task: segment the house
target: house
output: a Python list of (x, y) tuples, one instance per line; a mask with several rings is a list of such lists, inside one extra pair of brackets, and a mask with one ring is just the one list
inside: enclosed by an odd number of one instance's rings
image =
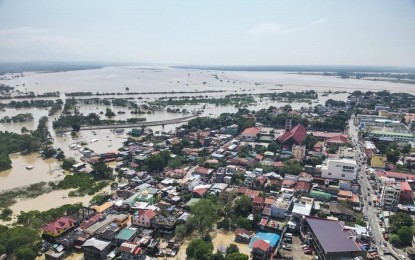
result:
[(353, 211), (347, 208), (341, 204), (337, 202), (330, 202), (329, 204), (329, 208), (330, 214), (336, 217), (340, 220), (347, 221), (354, 221), (355, 218), (354, 215)]
[(255, 127), (250, 127), (252, 128), (248, 128), (243, 131), (240, 136), (240, 139), (244, 141), (256, 141), (258, 133), (259, 135), (260, 133), (260, 129)]
[(356, 235), (353, 231), (345, 227), (341, 222), (333, 220), (310, 217), (306, 217), (302, 222), (301, 231), (304, 240), (312, 245), (319, 259), (323, 259), (327, 260), (332, 259), (360, 259), (366, 259), (367, 252), (359, 247), (355, 240)]
[(119, 249), (121, 253), (121, 260), (145, 260), (146, 258), (146, 253), (144, 249), (140, 247), (140, 245), (134, 243), (128, 242), (123, 242), (119, 248)]
[(283, 219), (284, 219), (291, 209), (293, 200), (290, 198), (287, 199), (282, 197), (279, 197), (271, 206), (271, 216), (276, 218)]
[(127, 227), (125, 227), (116, 235), (113, 241), (114, 241), (116, 245), (120, 245), (125, 242), (131, 242), (136, 238), (137, 232), (137, 228)]
[(252, 259), (270, 259), (271, 246), (265, 241), (261, 239), (256, 239), (252, 246), (252, 250), (251, 255), (252, 255)]
[(142, 227), (149, 227), (151, 226), (151, 222), (155, 219), (156, 215), (157, 215), (156, 212), (150, 209), (148, 210), (140, 210), (136, 212), (135, 213), (133, 216), (132, 221), (134, 225)]
[(251, 237), (251, 232), (247, 230), (241, 228), (237, 228), (234, 232), (235, 238), (235, 242), (242, 243), (244, 243), (249, 244)]
[(291, 147), (293, 145), (300, 145), (303, 141), (307, 133), (307, 131), (305, 127), (300, 124), (299, 124), (289, 131), (284, 132), (283, 134), (279, 136), (277, 140), (285, 146)]
[(85, 242), (82, 247), (84, 254), (84, 259), (87, 260), (106, 259), (106, 258), (109, 253), (111, 249), (111, 241), (106, 241), (98, 239), (97, 239), (93, 237), (85, 241)]
[(209, 178), (211, 177), (214, 170), (214, 169), (207, 168), (203, 167), (197, 167), (192, 174), (193, 175), (200, 175), (200, 176), (205, 178)]
[(74, 227), (75, 223), (75, 220), (69, 217), (61, 217), (50, 223), (46, 224), (42, 226), (43, 234), (49, 236), (53, 237), (57, 237), (70, 230)]
[(294, 188), (297, 194), (299, 193), (303, 193), (307, 194), (310, 191), (311, 187), (311, 183), (307, 181), (301, 180), (299, 180), (296, 184)]
[(326, 146), (343, 146), (347, 144), (348, 143), (348, 139), (347, 136), (343, 135), (339, 135), (334, 137), (328, 138), (325, 142)]

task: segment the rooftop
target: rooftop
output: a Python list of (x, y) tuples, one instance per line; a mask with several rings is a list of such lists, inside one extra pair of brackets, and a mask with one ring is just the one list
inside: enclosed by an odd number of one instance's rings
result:
[(342, 252), (357, 251), (361, 251), (361, 250), (353, 239), (349, 238), (354, 234), (349, 230), (344, 228), (342, 224), (338, 221), (316, 218), (311, 217), (307, 217), (306, 220), (319, 242), (325, 252), (325, 253), (334, 252)]

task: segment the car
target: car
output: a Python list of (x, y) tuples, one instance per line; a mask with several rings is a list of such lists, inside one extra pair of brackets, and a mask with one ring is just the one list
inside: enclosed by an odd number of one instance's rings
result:
[(283, 244), (282, 248), (286, 250), (291, 251), (292, 248), (290, 244)]
[(407, 258), (403, 255), (402, 254), (398, 255), (400, 259), (405, 259)]
[(384, 245), (381, 245), (381, 249), (384, 251), (388, 250), (387, 249)]
[(284, 238), (284, 242), (292, 244), (290, 243), (292, 243), (292, 239), (290, 238)]

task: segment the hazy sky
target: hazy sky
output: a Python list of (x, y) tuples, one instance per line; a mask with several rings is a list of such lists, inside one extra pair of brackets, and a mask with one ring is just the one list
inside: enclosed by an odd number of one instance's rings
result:
[(154, 0), (0, 0), (0, 61), (125, 61), (179, 64), (216, 65), (375, 65), (410, 66), (415, 67), (415, 0), (306, 0), (302, 1), (290, 0), (251, 1), (239, 0), (168, 0), (162, 1)]

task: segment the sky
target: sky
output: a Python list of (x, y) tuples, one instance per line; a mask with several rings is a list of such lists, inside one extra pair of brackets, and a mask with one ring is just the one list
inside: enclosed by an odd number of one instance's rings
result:
[(365, 65), (415, 67), (415, 0), (250, 0), (85, 0), (0, 0), (0, 61), (91, 61), (156, 63), (182, 65)]

